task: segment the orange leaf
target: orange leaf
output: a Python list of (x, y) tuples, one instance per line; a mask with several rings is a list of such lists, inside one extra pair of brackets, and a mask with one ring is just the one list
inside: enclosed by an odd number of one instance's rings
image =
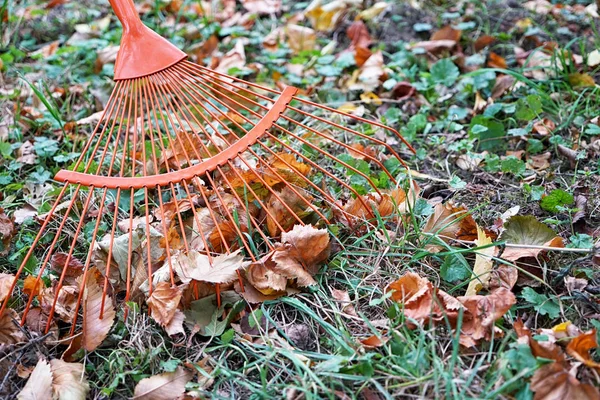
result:
[(507, 67), (506, 60), (501, 56), (493, 52), (490, 52), (488, 57), (487, 66), (491, 68), (495, 68), (506, 69)]
[(536, 371), (534, 375), (531, 379), (531, 390), (535, 393), (534, 400), (576, 399), (579, 400), (597, 400), (600, 396), (598, 389), (591, 385), (582, 383), (574, 376), (570, 374), (569, 370), (559, 363), (555, 362), (554, 363), (546, 365)]
[(434, 33), (432, 35), (430, 39), (432, 41), (447, 40), (451, 40), (455, 42), (461, 41), (460, 40), (462, 32), (463, 31), (454, 29), (448, 25)]
[(496, 38), (492, 36), (486, 35), (482, 35), (475, 41), (474, 46), (475, 52), (479, 52), (480, 51), (484, 48), (495, 42)]
[(596, 328), (574, 338), (570, 341), (566, 349), (567, 353), (579, 361), (590, 367), (600, 371), (600, 363), (595, 362), (591, 357), (589, 351), (598, 347), (596, 332)]
[(171, 282), (159, 282), (156, 286), (147, 302), (150, 308), (152, 318), (163, 326), (167, 326), (176, 314), (178, 306), (182, 296), (182, 290), (178, 287), (171, 287)]
[(24, 281), (23, 288), (23, 292), (28, 295), (26, 296), (33, 297), (37, 296), (40, 292), (45, 286), (43, 280), (41, 279), (38, 281), (36, 277), (32, 276), (27, 276)]
[(367, 348), (372, 348), (370, 349), (381, 347), (389, 340), (389, 338), (381, 337), (374, 335), (370, 336), (370, 337), (363, 339), (360, 340), (361, 344), (362, 344)]

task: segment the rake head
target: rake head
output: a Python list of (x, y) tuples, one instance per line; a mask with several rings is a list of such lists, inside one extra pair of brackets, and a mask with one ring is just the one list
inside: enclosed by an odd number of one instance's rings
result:
[[(356, 117), (304, 99), (293, 86), (280, 91), (238, 79), (184, 60), (179, 51), (163, 39), (157, 43), (151, 41), (155, 34), (140, 23), (130, 0), (110, 0), (124, 26), (124, 43), (116, 65), (116, 84), (102, 117), (72, 170), (61, 170), (54, 179), (65, 183), (17, 273), (11, 293), (34, 254), (37, 258), (36, 275), (30, 278), (28, 296), (20, 322), (25, 323), (31, 310), (44, 313), (46, 333), (56, 316), (71, 324), (71, 335), (76, 327), (88, 274), (98, 274), (102, 299), (98, 316), (102, 320), (107, 300), (134, 300), (143, 293), (152, 295), (159, 272), (173, 286), (178, 279), (177, 254), (200, 254), (210, 264), (223, 255), (235, 255), (257, 263), (265, 253), (273, 252), (281, 235), (299, 224), (320, 227), (336, 222), (355, 229), (376, 216), (392, 214), (397, 195), (396, 169), (405, 165), (391, 144), (402, 143), (412, 150), (398, 132), (376, 122)], [(37, 289), (43, 279), (50, 281), (54, 295), (45, 297)], [(74, 296), (70, 310), (60, 306), (59, 296)], [(214, 280), (190, 279), (197, 297), (200, 286)], [(131, 60), (152, 59), (152, 64), (133, 65)], [(9, 299), (2, 304), (3, 313)], [(213, 289), (219, 294), (219, 283)]]

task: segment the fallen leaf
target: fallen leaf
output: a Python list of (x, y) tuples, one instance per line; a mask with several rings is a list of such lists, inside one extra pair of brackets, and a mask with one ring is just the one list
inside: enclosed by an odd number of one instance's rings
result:
[(588, 54), (587, 59), (587, 66), (590, 67), (596, 67), (596, 66), (600, 65), (600, 50), (596, 49), (595, 49)]
[(258, 261), (251, 264), (246, 270), (246, 278), (252, 287), (259, 291), (261, 294), (269, 296), (280, 294), (284, 294), (287, 286), (288, 278), (274, 271), (274, 261), (271, 260), (272, 254), (269, 254)]
[(596, 85), (593, 77), (588, 74), (584, 73), (573, 73), (568, 75), (568, 81), (571, 86), (575, 88), (588, 87), (595, 87)]
[(172, 287), (170, 282), (159, 282), (153, 290), (151, 296), (147, 299), (147, 303), (150, 307), (151, 315), (155, 321), (159, 323), (163, 327), (168, 325), (175, 315), (182, 296), (181, 288), (176, 286)]
[(512, 87), (516, 80), (513, 76), (509, 75), (499, 75), (496, 79), (494, 86), (492, 90), (492, 96), (491, 94), (492, 99), (497, 99), (501, 97), (510, 87)]
[(332, 296), (335, 300), (339, 302), (341, 311), (349, 315), (354, 316), (358, 316), (349, 296), (348, 292), (344, 290), (335, 289), (331, 289)]
[(60, 275), (61, 277), (64, 271), (65, 277), (75, 278), (79, 276), (83, 273), (84, 268), (84, 264), (79, 260), (73, 256), (69, 257), (68, 253), (56, 252), (52, 257), (50, 261), (50, 265), (51, 269)]
[(596, 329), (593, 329), (589, 331), (581, 334), (572, 339), (566, 347), (566, 352), (577, 360), (589, 367), (600, 371), (600, 363), (593, 360), (590, 354), (590, 350), (598, 348)]
[(326, 229), (317, 229), (310, 225), (296, 225), (290, 232), (283, 232), (281, 236), (282, 246), (276, 249), (272, 257), (275, 264), (273, 270), (279, 274), (291, 279), (297, 279), (298, 286), (309, 286), (316, 283), (312, 277), (318, 270), (319, 265), (329, 258), (330, 250), (330, 243), (329, 234)]
[(353, 47), (368, 48), (372, 43), (372, 39), (370, 35), (367, 27), (365, 23), (360, 20), (356, 20), (350, 25), (346, 31), (346, 33), (351, 42)]
[(358, 14), (357, 18), (362, 19), (368, 21), (375, 18), (386, 10), (391, 5), (387, 2), (381, 1), (382, 2), (377, 2), (370, 7), (362, 11)]
[(180, 310), (176, 310), (176, 311), (170, 322), (164, 327), (165, 330), (169, 336), (173, 336), (177, 334), (181, 334), (185, 333), (183, 326), (183, 323), (185, 319), (185, 314)]
[(112, 300), (110, 296), (105, 297), (102, 319), (100, 318), (101, 312), (103, 293), (97, 282), (97, 269), (93, 268), (88, 271), (85, 283), (83, 298), (83, 316), (82, 339), (82, 346), (88, 351), (93, 351), (101, 344), (108, 334), (113, 324), (115, 316), (115, 311)]
[(550, 166), (551, 153), (549, 151), (545, 153), (536, 155), (532, 155), (528, 157), (527, 167), (534, 170), (539, 171), (547, 170)]
[(546, 136), (547, 135), (551, 133), (556, 129), (556, 125), (553, 121), (548, 118), (544, 118), (544, 119), (536, 121), (533, 125), (533, 130), (540, 135)]
[(537, 370), (531, 379), (530, 389), (535, 393), (534, 400), (554, 400), (563, 399), (594, 400), (600, 398), (600, 391), (592, 385), (586, 384), (581, 382), (567, 370), (564, 366), (557, 362), (552, 363), (544, 366)]
[[(463, 206), (456, 206), (452, 201), (445, 204), (437, 204), (434, 209), (434, 213), (429, 218), (422, 231), (430, 235), (435, 235), (446, 242), (453, 239), (464, 240), (474, 240), (477, 236), (477, 225), (472, 217)], [(436, 252), (442, 250), (441, 245), (431, 244), (426, 244), (428, 251)]]
[(285, 28), (285, 32), (287, 37), (287, 41), (288, 45), (293, 52), (297, 54), (303, 51), (315, 49), (316, 45), (316, 33), (313, 29), (294, 24), (287, 24)]
[(309, 21), (314, 29), (318, 31), (327, 32), (332, 31), (337, 25), (342, 15), (348, 7), (347, 2), (343, 0), (335, 0), (324, 5), (321, 5), (321, 0), (314, 0), (306, 9), (304, 13), (305, 16)]
[(12, 309), (6, 308), (3, 313), (0, 317), (0, 344), (12, 344), (19, 343), (25, 341), (25, 336), (18, 323), (19, 317), (17, 313)]
[(185, 392), (185, 386), (193, 377), (193, 373), (181, 367), (177, 367), (175, 371), (152, 376), (141, 380), (135, 387), (133, 399), (138, 400), (172, 400), (177, 398)]
[(457, 45), (457, 42), (453, 40), (430, 40), (428, 41), (423, 41), (415, 43), (409, 46), (411, 49), (420, 48), (424, 49), (428, 52), (435, 53), (442, 50), (449, 50), (453, 48)]
[(381, 85), (380, 79), (385, 75), (384, 66), (384, 61), (382, 51), (377, 51), (370, 56), (359, 70), (357, 75), (352, 77), (348, 82), (348, 88), (351, 90), (361, 90), (364, 92), (372, 92)]
[(40, 277), (39, 281), (35, 276), (30, 275), (25, 278), (23, 285), (23, 292), (29, 297), (36, 297), (41, 291), (44, 287), (44, 282)]
[(490, 52), (488, 56), (487, 66), (491, 68), (507, 69), (507, 66), (506, 61), (504, 58), (493, 52)]
[(450, 40), (455, 42), (459, 42), (462, 34), (462, 31), (454, 29), (449, 24), (441, 29), (433, 33), (430, 38), (430, 41)]
[(24, 207), (18, 209), (13, 212), (13, 217), (15, 225), (16, 224), (21, 224), (27, 220), (31, 218), (35, 218), (38, 214), (36, 210), (31, 206), (32, 205), (27, 204), (23, 206)]
[(86, 378), (84, 365), (80, 363), (69, 363), (59, 359), (54, 359), (50, 361), (53, 377), (54, 377), (52, 386), (54, 390), (55, 397), (61, 400), (85, 400), (90, 389), (89, 384)]
[(482, 35), (476, 40), (474, 44), (474, 48), (475, 52), (478, 52), (482, 50), (496, 41), (496, 38), (492, 36), (488, 35)]
[(21, 391), (17, 396), (17, 400), (52, 400), (53, 396), (52, 387), (53, 376), (51, 368), (47, 361), (41, 358), (40, 358), (37, 363), (27, 382)]
[(512, 216), (504, 225), (504, 230), (498, 239), (506, 241), (509, 244), (513, 244), (520, 245), (520, 247), (513, 247), (507, 246), (501, 256), (504, 260), (513, 261), (526, 257), (536, 257), (545, 249), (539, 248), (527, 247), (528, 245), (550, 247), (564, 247), (563, 241), (554, 231), (544, 224), (540, 222), (533, 216)]
[(552, 5), (549, 1), (545, 0), (531, 0), (533, 1), (528, 1), (522, 4), (522, 7), (528, 10), (535, 12), (539, 14), (544, 15), (548, 14), (551, 10), (552, 9)]
[[(32, 141), (24, 141), (17, 151), (17, 161), (24, 164), (33, 165), (37, 164), (37, 155), (34, 148)], [(0, 230), (0, 235), (2, 233)]]
[(7, 254), (10, 247), (10, 243), (13, 236), (15, 232), (15, 227), (13, 222), (4, 212), (2, 208), (0, 208), (0, 255)]
[(242, 5), (248, 12), (263, 15), (278, 13), (281, 9), (282, 4), (281, 0), (241, 0)]
[[(487, 287), (490, 281), (493, 264), (493, 260), (492, 258), (496, 250), (495, 246), (491, 246), (484, 249), (477, 250), (475, 262), (472, 276), (465, 294), (465, 296), (471, 296), (477, 294), (482, 288)], [(475, 243), (479, 247), (490, 245), (492, 242), (491, 238), (485, 233), (485, 231), (478, 226), (477, 228), (478, 234), (478, 238)]]
[(15, 277), (12, 274), (0, 273), (0, 302), (1, 302), (10, 294), (11, 288), (12, 285)]
[(236, 68), (239, 69), (243, 69), (246, 64), (246, 58), (244, 46), (243, 42), (241, 40), (237, 40), (233, 48), (222, 57), (218, 65), (213, 69), (216, 71), (224, 74), (228, 74), (228, 70)]
[(482, 339), (491, 340), (492, 336), (501, 337), (503, 332), (495, 326), (495, 322), (504, 316), (508, 311), (516, 302), (516, 297), (511, 291), (505, 288), (500, 288), (495, 290), (490, 294), (486, 296), (477, 295), (457, 297), (458, 301), (463, 304), (465, 308), (459, 341), (463, 346), (468, 347), (474, 346)]
[(244, 260), (241, 250), (229, 254), (225, 254), (210, 258), (207, 256), (196, 251), (191, 251), (186, 255), (182, 253), (174, 257), (174, 262), (178, 264), (180, 268), (178, 271), (181, 281), (186, 283), (193, 279), (200, 281), (215, 283), (229, 283), (237, 279), (237, 271), (247, 265)]
[(369, 337), (364, 339), (360, 339), (360, 342), (365, 348), (372, 349), (384, 346), (387, 342), (389, 339), (385, 337), (381, 337), (376, 335), (373, 335)]

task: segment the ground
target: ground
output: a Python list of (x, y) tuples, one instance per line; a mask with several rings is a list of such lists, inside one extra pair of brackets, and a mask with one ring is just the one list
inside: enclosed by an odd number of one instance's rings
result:
[[(94, 128), (87, 118), (104, 109), (113, 86), (113, 67), (122, 30), (107, 1), (0, 2), (0, 270), (3, 274), (0, 291), (16, 314), (0, 317), (0, 397), (13, 399), (26, 384), (38, 360), (66, 359), (83, 365), (91, 399), (131, 398), (141, 380), (160, 374), (193, 371), (186, 390), (189, 398), (414, 398), (597, 398), (599, 384), (596, 328), (600, 328), (600, 193), (600, 98), (599, 9), (594, 1), (351, 1), (298, 2), (285, 0), (200, 1), (166, 0), (135, 2), (144, 22), (189, 54), (191, 61), (214, 68), (225, 60), (232, 63), (227, 73), (270, 87), (294, 85), (313, 100), (350, 113), (382, 122), (401, 132), (416, 152), (385, 136), (410, 168), (397, 171), (403, 194), (418, 184), (417, 200), (354, 230), (339, 222), (329, 227), (332, 253), (314, 277), (316, 284), (282, 297), (244, 306), (218, 334), (206, 336), (187, 331), (169, 336), (150, 314), (144, 301), (117, 308), (115, 323), (97, 349), (65, 356), (70, 332), (60, 320), (54, 341), (41, 333), (23, 331), (23, 340), (14, 340), (2, 329), (15, 330), (12, 317), (23, 311), (27, 299), (22, 277), (17, 284), (19, 295), (8, 296), (7, 278), (15, 275), (62, 185), (51, 178), (61, 169), (71, 167)], [(244, 46), (243, 58), (230, 52), (238, 42)], [(25, 271), (35, 277), (40, 265), (27, 265)], [(480, 276), (488, 276), (473, 293), (471, 286)], [(302, 38), (290, 27), (305, 26)], [(359, 74), (370, 82), (356, 81)]]

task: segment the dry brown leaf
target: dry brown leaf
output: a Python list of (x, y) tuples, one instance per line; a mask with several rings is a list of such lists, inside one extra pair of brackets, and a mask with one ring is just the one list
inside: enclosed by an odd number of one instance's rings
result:
[(170, 282), (159, 282), (153, 290), (151, 296), (146, 300), (150, 308), (152, 318), (162, 326), (167, 326), (171, 321), (175, 315), (182, 296), (181, 288), (176, 286), (172, 287)]
[(491, 94), (492, 99), (497, 99), (501, 97), (508, 89), (512, 87), (516, 80), (513, 76), (509, 75), (499, 75), (496, 79), (494, 86), (492, 90), (492, 96)]
[(545, 136), (551, 133), (556, 129), (556, 125), (552, 120), (548, 118), (544, 118), (544, 119), (536, 121), (533, 125), (533, 130), (537, 133), (541, 135)]
[(429, 52), (434, 53), (438, 51), (445, 50), (449, 50), (453, 48), (457, 45), (457, 42), (453, 40), (431, 40), (427, 41), (423, 41), (415, 43), (410, 46), (411, 49), (417, 48), (421, 48)]
[(531, 379), (531, 384), (530, 389), (535, 393), (534, 400), (557, 400), (561, 399), (592, 400), (596, 400), (600, 398), (600, 391), (592, 385), (586, 384), (581, 382), (567, 370), (564, 366), (557, 362), (555, 362), (544, 366), (536, 371), (534, 375)]
[(58, 297), (55, 303), (56, 288), (52, 287), (43, 289), (41, 292), (39, 297), (40, 305), (44, 313), (49, 314), (53, 306), (56, 314), (65, 322), (70, 322), (73, 320), (79, 292), (79, 286), (75, 284), (71, 285), (66, 285), (61, 287), (58, 293)]
[(536, 155), (532, 155), (528, 157), (527, 167), (534, 170), (539, 171), (547, 170), (550, 166), (551, 152), (547, 152), (545, 153)]
[(257, 14), (262, 15), (278, 13), (281, 9), (282, 4), (281, 0), (241, 0), (242, 5), (248, 12)]
[[(469, 296), (476, 295), (482, 288), (487, 287), (490, 281), (493, 264), (493, 257), (496, 249), (495, 246), (491, 246), (484, 249), (477, 250), (475, 262), (472, 276), (465, 294), (465, 296)], [(492, 242), (491, 238), (485, 233), (485, 231), (478, 226), (477, 228), (478, 234), (478, 238), (475, 243), (479, 247), (490, 245)]]
[(0, 302), (2, 302), (10, 293), (12, 284), (13, 284), (15, 278), (13, 274), (0, 273)]
[(40, 277), (39, 281), (35, 276), (30, 275), (25, 278), (23, 285), (23, 291), (26, 295), (30, 297), (34, 297), (38, 295), (44, 287), (44, 282)]
[[(48, 315), (42, 311), (42, 309), (38, 307), (35, 307), (30, 309), (26, 316), (25, 325), (29, 330), (30, 332), (34, 332), (41, 336), (45, 335), (48, 319)], [(50, 342), (58, 340), (59, 334), (58, 327), (53, 320), (50, 325), (49, 330), (50, 336), (46, 339)]]
[(344, 290), (335, 289), (331, 289), (332, 297), (340, 303), (340, 308), (343, 313), (353, 316), (358, 316), (354, 307), (352, 303), (348, 292)]
[(376, 88), (380, 86), (381, 80), (385, 74), (384, 67), (385, 66), (382, 51), (377, 51), (369, 57), (358, 71), (358, 74), (350, 79), (347, 85), (350, 90), (361, 90), (364, 92), (373, 92)]
[(22, 342), (25, 340), (25, 336), (18, 323), (19, 317), (17, 313), (13, 310), (7, 307), (0, 318), (0, 344), (13, 344)]
[(566, 352), (573, 357), (587, 366), (600, 371), (600, 363), (593, 360), (590, 354), (590, 350), (598, 348), (596, 328), (585, 333), (583, 333), (572, 339), (567, 346)]
[(465, 306), (465, 312), (459, 340), (462, 345), (466, 347), (471, 347), (476, 345), (481, 339), (490, 340), (493, 336), (498, 337), (502, 337), (502, 331), (493, 324), (504, 315), (516, 302), (516, 297), (511, 291), (505, 288), (500, 288), (485, 296), (478, 295), (468, 296), (463, 296), (456, 298)]
[(225, 254), (210, 258), (207, 256), (196, 251), (191, 251), (186, 255), (181, 253), (173, 257), (173, 264), (177, 263), (179, 267), (177, 271), (182, 282), (187, 283), (191, 279), (214, 283), (229, 283), (237, 279), (237, 271), (245, 266), (243, 254), (239, 250), (230, 254)]
[(85, 400), (90, 389), (89, 384), (86, 378), (84, 365), (80, 363), (69, 363), (59, 359), (54, 359), (50, 361), (53, 377), (54, 377), (52, 386), (56, 397), (61, 400)]
[[(437, 204), (434, 209), (434, 213), (429, 218), (422, 232), (432, 235), (436, 235), (446, 242), (453, 239), (464, 240), (474, 240), (477, 236), (477, 225), (472, 217), (463, 206), (457, 206), (451, 201), (444, 204)], [(436, 252), (442, 250), (442, 246), (429, 244), (425, 246), (429, 251)]]
[(185, 314), (180, 310), (176, 310), (175, 314), (171, 320), (164, 328), (169, 336), (173, 336), (180, 333), (182, 334), (185, 333), (183, 326), (183, 323), (185, 319)]
[(313, 29), (306, 27), (294, 24), (287, 24), (285, 28), (285, 33), (287, 37), (287, 41), (288, 45), (293, 52), (297, 54), (303, 51), (315, 49), (316, 45), (316, 33)]
[(480, 51), (494, 42), (495, 42), (496, 38), (492, 36), (488, 35), (482, 35), (476, 40), (474, 44), (474, 48), (475, 52), (479, 52)]
[(312, 277), (318, 270), (319, 265), (328, 259), (330, 252), (330, 240), (328, 231), (325, 229), (317, 229), (310, 225), (296, 225), (291, 231), (282, 233), (281, 238), (282, 244), (273, 254), (272, 259), (275, 264), (273, 270), (279, 274), (291, 279), (297, 279), (298, 286), (309, 286), (316, 283)]
[(224, 74), (228, 74), (228, 71), (233, 68), (243, 69), (246, 64), (246, 58), (244, 46), (243, 42), (241, 40), (237, 40), (233, 48), (223, 56), (218, 65), (213, 69), (216, 71)]
[(346, 31), (347, 36), (351, 41), (353, 47), (359, 48), (363, 48), (367, 49), (372, 43), (372, 39), (370, 35), (367, 27), (365, 23), (360, 20), (356, 20), (350, 25)]
[(172, 400), (177, 398), (185, 392), (185, 386), (193, 377), (193, 373), (179, 366), (175, 371), (152, 376), (141, 380), (136, 386), (134, 392), (133, 400)]
[(550, 247), (564, 247), (562, 239), (551, 229), (544, 224), (540, 222), (533, 216), (512, 216), (504, 225), (505, 229), (499, 237), (500, 240), (504, 240), (509, 244), (515, 244), (523, 247), (513, 247), (507, 246), (501, 256), (504, 260), (513, 261), (526, 257), (536, 257), (544, 250), (540, 248), (528, 247), (528, 245)]
[(40, 358), (37, 363), (27, 382), (21, 391), (17, 396), (17, 400), (52, 400), (53, 396), (52, 387), (53, 376), (51, 368), (47, 361), (41, 358)]
[(267, 215), (267, 229), (271, 237), (277, 237), (281, 232), (281, 227), (285, 232), (298, 223), (298, 218), (301, 220), (315, 210), (311, 206), (313, 198), (306, 192), (300, 191), (296, 189), (294, 190), (286, 185), (281, 192), (275, 192), (268, 198), (265, 211)]
[(430, 40), (433, 41), (450, 40), (455, 42), (459, 42), (462, 34), (462, 31), (454, 29), (449, 24), (441, 29), (435, 32), (431, 35)]
[(257, 290), (264, 295), (275, 295), (279, 293), (284, 293), (287, 286), (287, 278), (284, 276), (277, 273), (273, 270), (274, 263), (271, 259), (272, 253), (257, 262), (251, 264), (246, 270), (246, 278), (251, 285)]
[(11, 240), (15, 232), (15, 227), (13, 221), (5, 214), (3, 209), (1, 207), (0, 210), (0, 255), (7, 254), (9, 249)]
[(83, 298), (83, 312), (82, 345), (87, 351), (93, 351), (101, 344), (108, 334), (113, 324), (115, 316), (115, 311), (112, 299), (109, 295), (105, 297), (104, 308), (102, 318), (100, 318), (101, 312), (103, 293), (97, 282), (96, 274), (98, 273), (96, 268), (92, 268), (88, 272), (85, 283)]
[(56, 272), (60, 275), (62, 275), (64, 269), (66, 269), (65, 273), (65, 277), (75, 278), (79, 276), (83, 273), (84, 265), (82, 262), (73, 256), (69, 257), (67, 253), (58, 252), (53, 255), (50, 261), (50, 266), (52, 270)]

